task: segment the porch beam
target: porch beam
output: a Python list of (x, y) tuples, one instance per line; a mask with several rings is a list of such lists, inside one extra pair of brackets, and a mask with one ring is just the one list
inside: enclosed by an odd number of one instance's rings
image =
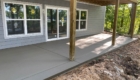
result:
[(74, 61), (75, 55), (75, 40), (76, 26), (76, 10), (77, 4), (77, 0), (70, 0), (70, 46), (69, 57), (71, 61)]
[(118, 17), (118, 10), (120, 2), (120, 0), (115, 0), (116, 2), (115, 3), (115, 7), (114, 20), (113, 32), (112, 37), (112, 46), (114, 46), (116, 41), (116, 30)]
[(131, 16), (131, 22), (130, 27), (131, 31), (130, 29), (131, 33), (130, 34), (131, 36), (132, 39), (134, 34), (135, 23), (136, 13), (137, 3), (132, 3)]

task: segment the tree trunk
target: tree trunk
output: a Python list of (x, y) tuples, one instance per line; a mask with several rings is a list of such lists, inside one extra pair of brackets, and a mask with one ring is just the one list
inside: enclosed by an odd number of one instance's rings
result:
[[(131, 12), (132, 8), (132, 6), (129, 10), (130, 15), (130, 19), (133, 17), (131, 17), (132, 11)], [(130, 26), (128, 34), (132, 33), (131, 32), (131, 28), (132, 30), (131, 26)], [(131, 21), (132, 20), (130, 20), (130, 21)]]
[(140, 24), (139, 22), (139, 27), (137, 33), (138, 35), (140, 32)]
[(123, 7), (121, 20), (121, 26), (119, 27), (123, 27), (124, 18), (125, 6), (124, 4)]
[[(14, 20), (12, 20), (12, 21), (12, 25), (13, 33), (11, 34), (17, 34), (15, 33)], [(12, 4), (10, 4), (11, 8), (10, 10), (12, 10), (13, 7), (16, 7)], [(14, 15), (11, 11), (11, 17), (14, 18)]]
[(53, 10), (51, 8), (50, 13), (51, 19), (50, 17), (51, 21), (51, 32), (53, 32)]
[[(106, 18), (105, 25), (106, 23), (106, 27), (108, 27), (108, 23), (106, 22), (108, 22)], [(108, 8), (107, 6), (106, 13), (108, 13)]]

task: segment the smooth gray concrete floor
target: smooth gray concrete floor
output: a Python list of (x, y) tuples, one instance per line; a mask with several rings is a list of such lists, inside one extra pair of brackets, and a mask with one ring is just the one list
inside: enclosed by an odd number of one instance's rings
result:
[(107, 34), (100, 34), (96, 35), (77, 38), (76, 43), (76, 48), (75, 61), (72, 61), (74, 62), (69, 61), (69, 41), (68, 39), (64, 40), (55, 41), (37, 44), (26, 46), (8, 49), (0, 50), (0, 80), (42, 80), (61, 72), (77, 65), (91, 59), (101, 55), (114, 49), (136, 40), (136, 38), (132, 39), (128, 38), (129, 37), (118, 36), (116, 41), (117, 41), (115, 46), (111, 46), (111, 35)]

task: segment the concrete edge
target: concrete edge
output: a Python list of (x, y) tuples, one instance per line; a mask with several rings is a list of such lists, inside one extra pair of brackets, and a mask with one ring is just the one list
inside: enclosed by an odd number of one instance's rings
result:
[(104, 53), (104, 54), (98, 56), (86, 61), (79, 64), (68, 69), (59, 73), (45, 79), (45, 80), (49, 80), (62, 74), (64, 74), (74, 69), (75, 68), (80, 67), (82, 65), (90, 62), (93, 61), (93, 60), (98, 58), (109, 53), (113, 51), (115, 51), (120, 48), (132, 43), (133, 42), (139, 39), (137, 38), (132, 38), (135, 39), (125, 44), (114, 49)]

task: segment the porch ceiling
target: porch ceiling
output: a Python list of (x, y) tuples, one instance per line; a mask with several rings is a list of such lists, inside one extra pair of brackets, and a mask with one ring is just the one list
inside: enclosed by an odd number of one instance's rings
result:
[[(115, 4), (115, 0), (77, 0), (80, 1), (88, 3), (95, 4), (103, 6), (110, 5), (114, 5)], [(133, 3), (137, 3), (139, 1), (135, 0), (120, 0), (120, 4), (126, 4)]]

